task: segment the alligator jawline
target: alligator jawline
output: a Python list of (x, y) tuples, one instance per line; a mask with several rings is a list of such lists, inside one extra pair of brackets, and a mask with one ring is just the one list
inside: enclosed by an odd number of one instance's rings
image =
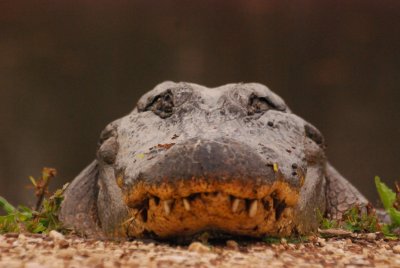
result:
[[(173, 194), (165, 195), (170, 192), (167, 186), (157, 187), (161, 194), (154, 193), (154, 187), (134, 187), (135, 191), (126, 196), (130, 217), (124, 224), (128, 236), (137, 237), (149, 232), (154, 233), (157, 237), (166, 238), (181, 236), (189, 236), (202, 231), (211, 230), (238, 235), (253, 236), (260, 236), (260, 234), (277, 235), (290, 235), (294, 227), (293, 217), (294, 213), (294, 207), (297, 203), (299, 192), (290, 188), (286, 183), (279, 181), (269, 186), (259, 188), (257, 192), (246, 196), (246, 190), (242, 191), (238, 194), (232, 194), (231, 187), (227, 186), (226, 191), (222, 190), (192, 192), (185, 195), (178, 196)], [(133, 193), (137, 198), (139, 189), (147, 192), (139, 194), (143, 197), (141, 201), (129, 202), (129, 198)]]

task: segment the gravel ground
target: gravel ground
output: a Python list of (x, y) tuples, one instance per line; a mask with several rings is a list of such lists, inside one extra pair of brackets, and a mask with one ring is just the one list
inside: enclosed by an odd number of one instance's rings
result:
[(344, 267), (400, 267), (400, 241), (386, 241), (376, 234), (369, 234), (361, 236), (354, 235), (326, 239), (315, 237), (306, 242), (296, 244), (288, 243), (284, 240), (277, 244), (268, 244), (263, 242), (249, 241), (239, 242), (231, 240), (210, 245), (205, 245), (198, 242), (194, 242), (188, 246), (171, 245), (154, 241), (142, 241), (122, 242), (89, 240), (73, 236), (66, 237), (54, 231), (50, 235), (14, 234), (0, 235), (0, 267), (12, 268), (17, 267), (35, 268), (44, 267), (231, 267)]

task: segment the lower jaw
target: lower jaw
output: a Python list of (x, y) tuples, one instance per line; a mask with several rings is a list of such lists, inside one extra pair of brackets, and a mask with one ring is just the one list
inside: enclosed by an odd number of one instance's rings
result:
[(148, 234), (163, 239), (189, 237), (201, 232), (208, 231), (227, 234), (253, 237), (274, 236), (289, 236), (295, 231), (296, 225), (294, 221), (294, 208), (298, 200), (299, 193), (280, 182), (265, 188), (263, 193), (245, 197), (233, 195), (224, 191), (195, 192), (183, 197), (165, 199), (149, 193), (140, 206), (129, 207), (130, 218), (123, 224), (128, 237), (142, 237)]

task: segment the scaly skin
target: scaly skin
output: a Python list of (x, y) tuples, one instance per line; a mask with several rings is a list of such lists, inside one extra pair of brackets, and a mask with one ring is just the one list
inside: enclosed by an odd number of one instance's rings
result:
[(202, 231), (259, 237), (267, 235), (282, 236), (310, 233), (318, 227), (317, 210), (333, 218), (337, 218), (352, 205), (358, 204), (365, 205), (368, 201), (327, 162), (324, 150), (324, 138), (314, 126), (292, 113), (283, 100), (263, 85), (254, 83), (242, 84), (229, 84), (216, 88), (207, 88), (196, 84), (163, 82), (143, 96), (130, 114), (109, 124), (101, 134), (97, 157), (71, 184), (67, 190), (61, 212), (61, 218), (65, 224), (71, 226), (87, 235), (106, 237), (135, 237), (150, 236), (158, 238), (175, 238), (190, 237)]

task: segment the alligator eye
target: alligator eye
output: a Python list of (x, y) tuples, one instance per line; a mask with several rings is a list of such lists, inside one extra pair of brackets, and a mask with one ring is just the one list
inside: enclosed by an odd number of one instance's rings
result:
[(164, 119), (171, 116), (173, 112), (174, 103), (173, 102), (173, 95), (171, 91), (172, 90), (167, 90), (167, 91), (157, 96), (147, 105), (145, 110), (154, 112), (155, 114)]
[(305, 131), (306, 136), (312, 140), (317, 144), (319, 145), (323, 145), (324, 143), (324, 138), (317, 128), (309, 124), (304, 125)]
[(248, 111), (248, 115), (253, 115), (257, 113), (262, 113), (271, 109), (276, 109), (275, 105), (267, 98), (265, 97), (259, 97), (254, 94), (251, 94), (249, 98), (248, 107), (247, 106)]

